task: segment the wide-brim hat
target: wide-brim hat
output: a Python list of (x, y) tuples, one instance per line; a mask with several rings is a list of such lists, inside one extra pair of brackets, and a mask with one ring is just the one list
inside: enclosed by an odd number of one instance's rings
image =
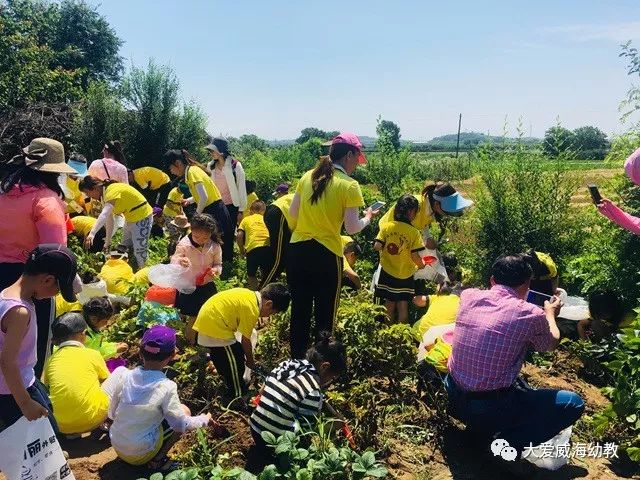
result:
[(23, 152), (27, 158), (25, 160), (25, 165), (32, 169), (45, 172), (58, 173), (78, 174), (76, 170), (65, 163), (65, 159), (64, 148), (62, 144), (56, 140), (42, 137), (33, 139), (28, 147), (23, 148)]
[(462, 196), (458, 191), (453, 194), (446, 196), (433, 195), (434, 200), (439, 201), (442, 209), (445, 213), (459, 213), (469, 207), (473, 205), (473, 201)]
[(67, 165), (75, 170), (75, 172), (71, 174), (74, 175), (78, 177), (84, 177), (88, 175), (88, 170), (86, 161), (82, 162), (77, 160), (68, 160)]

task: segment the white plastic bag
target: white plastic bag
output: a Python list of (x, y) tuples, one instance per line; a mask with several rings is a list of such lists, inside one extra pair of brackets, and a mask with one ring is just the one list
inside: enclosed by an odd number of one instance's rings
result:
[(590, 318), (588, 303), (584, 298), (573, 296), (568, 296), (566, 292), (562, 289), (558, 289), (560, 292), (560, 298), (563, 304), (558, 317), (571, 320), (578, 321)]
[[(255, 351), (258, 339), (258, 333), (254, 328), (252, 332), (251, 339), (252, 349)], [(249, 383), (251, 379), (251, 375), (252, 371), (250, 368), (245, 366), (245, 370), (243, 376), (244, 382)], [(235, 337), (238, 342), (242, 342), (242, 335), (240, 332), (236, 332)]]
[(559, 469), (568, 463), (569, 459), (569, 455), (561, 455), (561, 449), (567, 450), (572, 432), (572, 427), (571, 426), (559, 432), (556, 436), (544, 443), (532, 449), (525, 447), (521, 457), (541, 468), (554, 471)]
[(0, 469), (8, 480), (46, 480), (51, 479), (76, 480), (64, 456), (48, 419), (43, 418), (30, 422), (23, 416), (14, 424), (0, 433)]
[(427, 265), (423, 268), (417, 271), (414, 275), (414, 279), (419, 280), (429, 280), (438, 283), (442, 283), (449, 280), (445, 267), (441, 261), (439, 253), (435, 250), (425, 248), (419, 252), (420, 258), (429, 257), (433, 257), (437, 260), (433, 264)]
[(154, 285), (166, 288), (174, 288), (184, 294), (189, 294), (194, 292), (196, 288), (188, 268), (175, 264), (158, 264), (149, 268), (148, 279)]
[(373, 275), (372, 280), (370, 287), (370, 293), (374, 294), (375, 293), (375, 289), (379, 280), (380, 275), (381, 271), (381, 266), (382, 265), (378, 264), (377, 268)]
[(98, 297), (106, 296), (108, 295), (106, 282), (101, 279), (97, 282), (85, 284), (83, 284), (81, 291), (77, 295), (78, 301), (84, 306), (91, 298)]

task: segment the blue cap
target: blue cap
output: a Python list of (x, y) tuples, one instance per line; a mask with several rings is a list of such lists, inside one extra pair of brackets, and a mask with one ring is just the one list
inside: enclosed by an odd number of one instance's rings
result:
[(452, 194), (447, 196), (440, 196), (436, 194), (433, 195), (433, 199), (439, 202), (442, 209), (445, 213), (457, 213), (461, 212), (465, 209), (473, 205), (473, 201), (462, 196), (458, 191)]
[(68, 166), (74, 169), (77, 173), (72, 174), (78, 176), (83, 177), (87, 175), (88, 171), (86, 162), (77, 161), (77, 160), (70, 159), (67, 163)]

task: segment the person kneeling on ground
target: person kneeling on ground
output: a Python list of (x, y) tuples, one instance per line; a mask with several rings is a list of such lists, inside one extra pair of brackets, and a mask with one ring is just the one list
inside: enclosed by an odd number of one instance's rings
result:
[(257, 200), (250, 205), (250, 214), (240, 222), (237, 235), (237, 241), (241, 255), (246, 255), (247, 263), (247, 275), (249, 288), (254, 291), (258, 290), (258, 282), (257, 273), (259, 268), (262, 278), (266, 277), (270, 270), (272, 262), (269, 233), (264, 220), (264, 215), (266, 206), (264, 202)]
[(87, 302), (82, 308), (82, 313), (87, 324), (85, 346), (90, 349), (98, 351), (104, 360), (108, 360), (116, 357), (122, 354), (128, 350), (128, 345), (124, 342), (109, 342), (104, 340), (104, 336), (102, 332), (108, 325), (109, 320), (114, 316), (114, 308), (108, 297), (94, 297)]
[(449, 374), (444, 381), (448, 392), (450, 414), (461, 421), (488, 446), (493, 438), (505, 439), (520, 454), (530, 445), (536, 446), (551, 439), (561, 431), (575, 423), (582, 414), (585, 406), (584, 401), (575, 392), (531, 388), (519, 375), (526, 352), (531, 346), (539, 351), (550, 351), (558, 347), (560, 335), (555, 321), (562, 302), (556, 297), (544, 303), (544, 310), (525, 301), (532, 276), (532, 269), (522, 255), (501, 257), (492, 265), (491, 290), (468, 289), (462, 292), (453, 338), (453, 348), (449, 363)]
[[(258, 293), (242, 288), (235, 288), (218, 293), (208, 300), (200, 310), (193, 328), (198, 334), (197, 341), (200, 346), (208, 347), (211, 359), (217, 371), (222, 378), (227, 389), (228, 401), (240, 397), (246, 393), (247, 387), (243, 379), (245, 365), (251, 369), (255, 368), (251, 335), (259, 319), (287, 310), (290, 302), (290, 295), (287, 287), (282, 284), (269, 284)], [(235, 332), (242, 334), (241, 343), (236, 342)]]
[(157, 325), (144, 332), (140, 348), (143, 365), (129, 371), (126, 367), (118, 367), (104, 383), (102, 387), (110, 398), (109, 417), (113, 422), (110, 431), (111, 443), (119, 458), (132, 465), (146, 465), (151, 469), (163, 471), (171, 467), (171, 462), (166, 458), (166, 454), (182, 433), (214, 423), (210, 414), (191, 416), (189, 408), (180, 403), (176, 383), (166, 378), (163, 370), (175, 356), (176, 346), (176, 332), (172, 328)]
[(315, 424), (323, 406), (323, 398), (322, 389), (337, 377), (346, 371), (347, 366), (346, 349), (342, 343), (331, 338), (328, 332), (321, 332), (318, 341), (307, 351), (305, 360), (287, 360), (279, 364), (267, 377), (256, 408), (250, 419), (251, 431), (254, 443), (247, 455), (247, 464), (245, 468), (256, 475), (266, 466), (277, 461), (273, 449), (266, 444), (262, 437), (263, 433), (268, 432), (277, 437), (300, 428), (308, 429)]
[(101, 383), (108, 378), (109, 374), (105, 361), (97, 351), (85, 347), (87, 325), (81, 313), (66, 313), (54, 321), (52, 325), (53, 342), (59, 347), (49, 359), (44, 369), (43, 382), (48, 388), (56, 419), (61, 433), (71, 436), (94, 430), (106, 420), (109, 403), (108, 397), (100, 387)]
[(343, 271), (342, 286), (356, 291), (361, 288), (361, 281), (359, 276), (354, 269), (358, 258), (362, 253), (361, 247), (349, 236), (343, 236), (342, 237), (344, 259), (343, 260)]

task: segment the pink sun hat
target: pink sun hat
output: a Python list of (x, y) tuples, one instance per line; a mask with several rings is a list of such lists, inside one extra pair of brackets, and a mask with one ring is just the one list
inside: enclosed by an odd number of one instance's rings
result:
[(627, 175), (634, 184), (640, 185), (640, 147), (626, 159), (624, 167)]

